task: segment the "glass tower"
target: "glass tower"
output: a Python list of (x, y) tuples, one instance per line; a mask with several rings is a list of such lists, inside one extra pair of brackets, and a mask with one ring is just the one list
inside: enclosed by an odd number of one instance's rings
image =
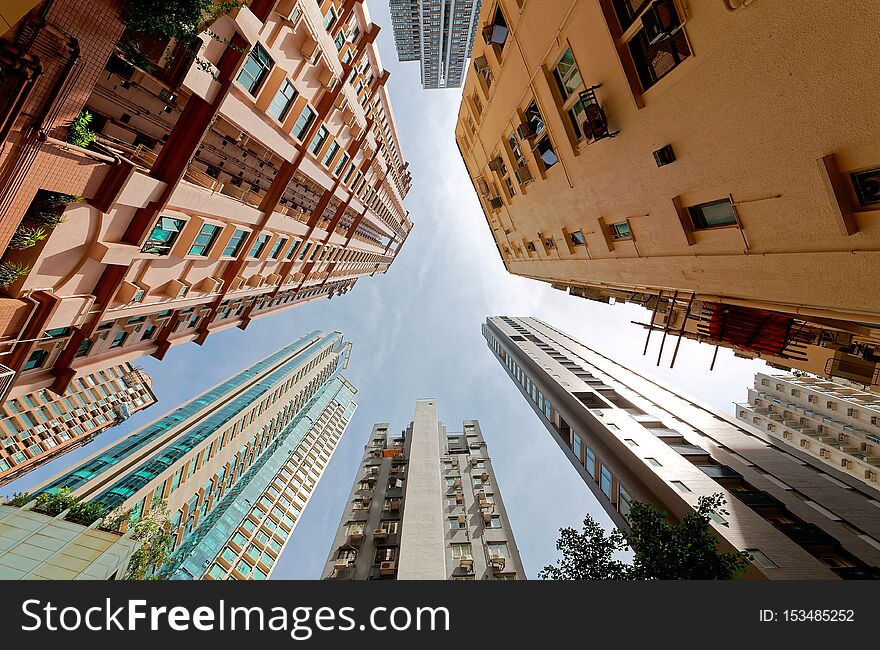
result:
[(354, 411), (356, 389), (339, 373), (348, 349), (340, 332), (325, 333), (315, 331), (297, 340), (94, 455), (70, 471), (46, 483), (37, 493), (68, 489), (83, 502), (131, 512), (131, 521), (164, 501), (169, 509), (173, 548), (169, 561), (157, 571), (161, 577), (176, 579), (267, 579)]

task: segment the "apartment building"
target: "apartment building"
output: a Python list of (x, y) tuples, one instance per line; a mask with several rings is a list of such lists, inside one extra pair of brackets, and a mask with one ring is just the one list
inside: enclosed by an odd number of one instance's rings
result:
[(526, 578), (485, 441), (478, 420), (464, 420), (462, 432), (448, 432), (444, 424), (438, 420), (436, 399), (417, 400), (413, 422), (398, 436), (390, 435), (388, 423), (374, 426), (329, 555), (322, 578), (334, 580), (411, 579), (444, 580), (521, 580)]
[(876, 394), (859, 390), (853, 387), (805, 375), (756, 373), (754, 389), (749, 389), (747, 403), (737, 404), (737, 418), (765, 431), (777, 440), (808, 453), (843, 472), (876, 488), (880, 482), (880, 400)]
[[(270, 575), (355, 409), (355, 389), (339, 372), (350, 349), (339, 332), (324, 333), (315, 331), (297, 340), (136, 431), (39, 487), (32, 497), (66, 488), (83, 503), (101, 505), (108, 511), (131, 511), (131, 520), (150, 513), (159, 502), (167, 503), (173, 548), (169, 561), (157, 573), (168, 579), (265, 579)], [(0, 554), (0, 564), (14, 564), (15, 546)], [(123, 523), (120, 540), (130, 539)], [(32, 511), (34, 500), (24, 508)]]
[[(880, 54), (871, 33), (880, 16), (874, 3), (851, 6), (813, 0), (798, 3), (658, 0), (488, 0), (483, 3), (471, 69), (465, 81), (455, 136), (504, 266), (511, 273), (543, 281), (577, 296), (606, 303), (635, 303), (645, 307), (646, 335), (656, 348), (668, 333), (734, 349), (739, 354), (830, 378), (845, 378), (876, 389), (880, 383), (880, 287), (875, 279), (880, 237), (877, 215), (880, 208), (880, 136), (873, 117), (880, 92), (862, 86), (863, 62)], [(812, 36), (821, 28), (822, 45)]]
[(62, 397), (41, 389), (7, 401), (2, 408), (2, 442), (0, 446), (0, 486), (21, 477), (41, 465), (79, 447), (90, 443), (104, 431), (125, 421), (133, 414), (156, 403), (150, 376), (142, 370), (125, 363), (78, 378), (72, 382)]
[[(0, 82), (0, 259), (0, 350), (9, 373), (17, 374), (11, 397), (42, 388), (61, 394), (73, 379), (148, 355), (161, 359), (171, 346), (190, 341), (202, 344), (210, 333), (233, 327), (245, 329), (252, 320), (302, 304), (346, 294), (360, 277), (387, 272), (412, 227), (404, 202), (411, 184), (375, 39), (380, 28), (370, 22), (364, 3), (356, 0), (254, 0), (211, 21), (197, 53), (171, 40), (137, 33), (125, 25), (120, 1), (46, 0), (0, 41), (0, 61), (6, 73)], [(90, 135), (76, 137), (71, 124), (88, 113)], [(63, 329), (63, 347), (44, 333)]]
[(467, 65), (473, 46), (482, 0), (389, 0), (396, 47), (400, 62), (420, 61), (422, 85), (425, 89), (457, 88), (462, 86)]
[(746, 577), (773, 579), (880, 579), (880, 490), (759, 428), (740, 421), (611, 359), (536, 318), (501, 317), (489, 317), (482, 328), (487, 344), (571, 464), (618, 527), (624, 527), (631, 502), (648, 502), (677, 520), (694, 509), (700, 496), (723, 494), (729, 514), (713, 516), (712, 528), (722, 550), (747, 550), (754, 558)]

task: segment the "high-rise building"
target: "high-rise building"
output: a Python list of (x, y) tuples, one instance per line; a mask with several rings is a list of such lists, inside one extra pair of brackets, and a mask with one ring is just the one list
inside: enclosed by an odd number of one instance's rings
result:
[(878, 489), (880, 485), (880, 396), (845, 385), (805, 375), (756, 373), (754, 389), (749, 389), (747, 403), (737, 404), (737, 418), (765, 431), (776, 440), (805, 452), (835, 468)]
[(765, 429), (753, 427), (614, 361), (536, 318), (489, 317), (482, 328), (489, 347), (565, 455), (618, 527), (624, 527), (631, 502), (648, 502), (678, 520), (696, 507), (699, 497), (722, 493), (729, 515), (716, 514), (712, 526), (722, 550), (747, 550), (753, 557), (747, 576), (772, 579), (880, 578), (880, 490), (767, 433)]
[(400, 61), (420, 61), (422, 85), (425, 89), (454, 88), (461, 87), (468, 59), (472, 51), (482, 0), (389, 0), (396, 47)]
[[(662, 335), (670, 333), (734, 349), (746, 357), (761, 357), (772, 364), (880, 388), (880, 287), (873, 272), (880, 261), (880, 231), (875, 227), (880, 200), (880, 132), (872, 128), (879, 91), (852, 94), (863, 76), (863, 61), (880, 55), (873, 31), (878, 16), (870, 3), (844, 10), (841, 4), (811, 0), (793, 9), (780, 1), (684, 3), (680, 0), (586, 0), (579, 2), (485, 1), (479, 23), (490, 39), (478, 39), (464, 87), (455, 136), (504, 266), (511, 273), (546, 282), (577, 296), (606, 303), (634, 303), (646, 307), (645, 322), (658, 349)], [(801, 52), (814, 51), (816, 26), (822, 26), (827, 49), (808, 61)]]
[[(169, 561), (157, 573), (170, 579), (265, 579), (270, 575), (355, 409), (355, 388), (339, 373), (348, 349), (341, 333), (312, 332), (219, 384), (41, 486), (32, 497), (66, 488), (84, 504), (97, 504), (112, 512), (131, 510), (131, 520), (148, 513), (161, 501), (168, 505), (173, 548)], [(17, 545), (6, 544), (0, 534), (0, 565), (16, 565)]]
[[(117, 0), (57, 0), (46, 2), (22, 19), (0, 42), (0, 239), (0, 354), (17, 376), (10, 397), (45, 387), (59, 394), (77, 377), (147, 355), (162, 359), (171, 346), (190, 341), (202, 344), (210, 333), (233, 327), (245, 329), (252, 320), (304, 303), (347, 293), (360, 277), (386, 272), (413, 226), (403, 202), (411, 184), (375, 39), (379, 35), (362, 2), (326, 0), (318, 2), (253, 0), (208, 24), (212, 35), (195, 54), (173, 39), (132, 31)], [(66, 329), (60, 341), (45, 334)]]
[(148, 407), (157, 402), (152, 390), (152, 381), (148, 374), (125, 363), (78, 378), (71, 383), (62, 397), (43, 389), (22, 395), (5, 403), (2, 409), (0, 455), (0, 486), (21, 477), (46, 462), (93, 441), (99, 434), (129, 418), (132, 414)]
[(375, 424), (324, 569), (323, 578), (343, 580), (392, 579), (473, 580), (525, 579), (525, 574), (479, 422), (465, 419), (462, 432), (450, 433), (438, 419), (436, 399), (417, 400), (414, 419), (400, 436), (389, 435), (389, 424)]

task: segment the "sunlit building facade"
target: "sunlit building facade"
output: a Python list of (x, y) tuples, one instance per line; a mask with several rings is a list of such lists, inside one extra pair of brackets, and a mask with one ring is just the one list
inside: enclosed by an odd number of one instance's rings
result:
[(874, 393), (866, 392), (853, 387), (805, 375), (756, 373), (754, 388), (748, 390), (748, 401), (737, 405), (737, 417), (744, 422), (765, 430), (776, 439), (818, 458), (829, 465), (876, 488), (880, 485), (880, 398)]
[(78, 378), (71, 383), (64, 395), (60, 396), (43, 389), (7, 401), (2, 408), (0, 455), (0, 486), (21, 477), (39, 466), (76, 448), (90, 443), (104, 431), (125, 421), (133, 414), (150, 406), (156, 402), (151, 379), (147, 373), (127, 363)]
[(398, 436), (390, 435), (388, 423), (374, 426), (323, 572), (323, 579), (342, 580), (409, 579), (432, 580), (524, 580), (525, 574), (485, 441), (478, 420), (464, 420), (461, 432), (448, 432), (444, 424), (438, 420), (436, 399), (417, 400), (413, 422)]
[(167, 505), (174, 546), (168, 563), (157, 571), (160, 576), (171, 579), (265, 579), (269, 576), (356, 408), (354, 387), (340, 374), (349, 350), (340, 333), (312, 332), (137, 430), (38, 488), (31, 496), (68, 489), (85, 504), (99, 504), (109, 511), (131, 511), (131, 520), (152, 512), (161, 501)]
[(727, 514), (716, 513), (711, 524), (722, 550), (747, 550), (753, 558), (746, 577), (772, 579), (880, 579), (880, 490), (757, 428), (740, 421), (611, 359), (536, 318), (489, 317), (482, 329), (490, 349), (576, 471), (617, 526), (624, 528), (632, 501), (648, 502), (677, 520), (694, 510), (701, 496), (723, 495)]
[[(364, 3), (354, 0), (253, 0), (213, 20), (198, 52), (190, 52), (170, 40), (139, 34), (126, 27), (119, 1), (57, 0), (40, 4), (0, 40), (0, 143), (0, 284), (0, 354), (15, 378), (10, 397), (44, 387), (61, 394), (73, 379), (147, 355), (162, 359), (170, 347), (185, 342), (203, 343), (212, 332), (234, 327), (245, 329), (252, 320), (304, 303), (345, 295), (360, 277), (387, 272), (412, 227), (403, 201), (411, 185), (376, 43), (379, 27), (371, 22)], [(46, 341), (45, 332), (69, 328), (63, 340)], [(89, 116), (85, 132), (70, 125)]]
[[(880, 55), (872, 35), (879, 16), (872, 2), (850, 6), (813, 0), (793, 6), (783, 2), (683, 2), (679, 0), (585, 0), (578, 2), (488, 0), (483, 3), (471, 69), (467, 72), (456, 132), (457, 142), (504, 267), (511, 273), (543, 281), (576, 296), (606, 303), (634, 303), (645, 307), (644, 323), (655, 355), (666, 335), (681, 336), (732, 349), (744, 357), (759, 357), (775, 365), (880, 388), (880, 288), (874, 272), (880, 261), (880, 137), (874, 116), (880, 93), (873, 87), (859, 93), (864, 62)], [(817, 50), (814, 32), (822, 25), (824, 46)]]

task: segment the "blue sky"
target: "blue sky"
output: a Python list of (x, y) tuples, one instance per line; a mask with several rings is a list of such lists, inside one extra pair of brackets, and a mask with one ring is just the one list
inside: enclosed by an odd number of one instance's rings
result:
[(349, 294), (253, 322), (245, 332), (235, 329), (210, 336), (202, 347), (190, 343), (173, 349), (161, 363), (149, 357), (139, 363), (152, 375), (159, 403), (80, 450), (76, 450), (2, 489), (7, 494), (33, 486), (232, 374), (313, 329), (341, 330), (354, 345), (347, 377), (359, 388), (357, 411), (273, 574), (273, 578), (319, 578), (373, 423), (388, 422), (399, 432), (410, 422), (417, 398), (436, 397), (441, 417), (451, 432), (459, 430), (463, 419), (479, 419), (529, 578), (556, 558), (555, 542), (561, 526), (578, 526), (587, 512), (607, 526), (609, 519), (486, 346), (480, 328), (487, 315), (536, 316), (578, 338), (588, 346), (661, 379), (729, 413), (735, 400), (743, 400), (761, 363), (735, 358), (729, 350), (720, 350), (714, 372), (708, 372), (714, 348), (683, 340), (674, 370), (668, 368), (672, 345), (666, 347), (665, 363), (657, 368), (657, 337), (646, 358), (642, 356), (646, 330), (630, 322), (648, 320), (648, 312), (629, 305), (610, 306), (569, 296), (543, 283), (512, 276), (505, 271), (454, 141), (454, 126), (460, 100), (460, 90), (426, 91), (421, 88), (418, 63), (400, 64), (396, 59), (387, 2), (370, 0), (370, 15), (382, 28), (378, 43), (384, 65), (392, 74), (388, 84), (406, 158), (410, 161), (414, 184), (405, 202), (416, 226), (388, 274), (360, 280)]

